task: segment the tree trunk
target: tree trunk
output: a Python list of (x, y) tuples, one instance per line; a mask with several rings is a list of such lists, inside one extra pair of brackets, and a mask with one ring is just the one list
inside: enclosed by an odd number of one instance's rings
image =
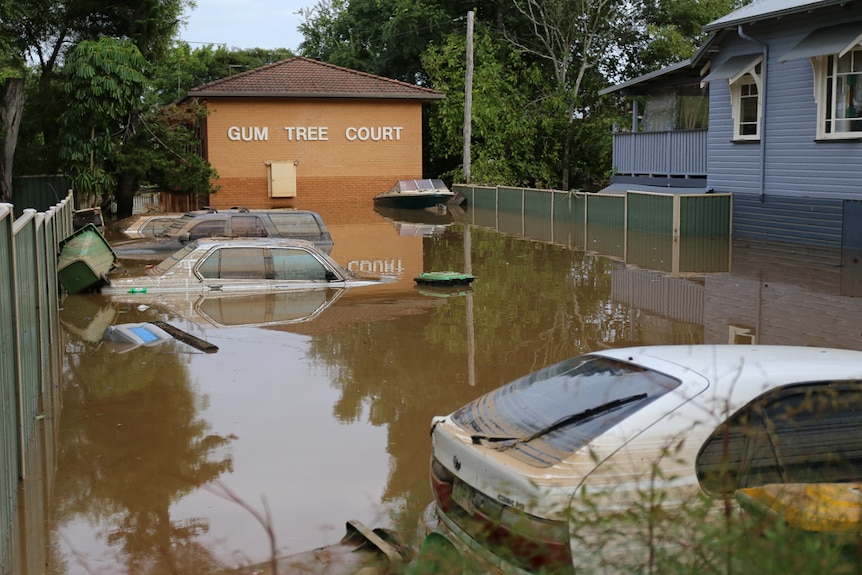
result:
[(116, 215), (117, 219), (122, 219), (132, 215), (134, 196), (137, 186), (137, 180), (135, 175), (130, 172), (124, 172), (119, 175), (117, 183), (116, 197), (117, 211)]
[(24, 106), (24, 80), (20, 78), (9, 78), (0, 85), (0, 145), (0, 186), (0, 202), (12, 202), (12, 179), (14, 155), (17, 143), (19, 129)]

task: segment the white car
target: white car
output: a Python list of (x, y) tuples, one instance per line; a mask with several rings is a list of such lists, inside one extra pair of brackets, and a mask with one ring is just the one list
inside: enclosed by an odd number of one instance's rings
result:
[[(479, 565), (478, 572), (547, 573), (646, 572), (651, 557), (636, 542), (647, 531), (631, 525), (593, 536), (588, 531), (601, 525), (593, 516), (649, 508), (655, 500), (667, 510), (704, 494), (721, 503), (733, 502), (738, 490), (767, 485), (797, 483), (844, 483), (862, 480), (862, 351), (782, 346), (695, 345), (645, 347), (599, 351), (570, 359), (522, 377), (432, 422), (431, 483), (435, 499), (426, 509), (421, 523), (426, 535), (443, 536), (462, 558)], [(614, 545), (600, 539), (613, 531), (618, 540)]]
[(237, 293), (274, 292), (285, 290), (327, 288), (343, 288), (378, 284), (393, 278), (362, 275), (344, 268), (310, 241), (279, 238), (202, 238), (193, 241), (148, 271), (145, 275), (125, 277), (109, 277), (109, 285), (101, 287), (101, 292), (107, 294), (137, 294), (190, 293), (206, 295)]

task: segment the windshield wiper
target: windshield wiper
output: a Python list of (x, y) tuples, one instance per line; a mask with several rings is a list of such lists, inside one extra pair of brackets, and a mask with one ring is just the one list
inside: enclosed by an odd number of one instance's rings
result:
[(631, 403), (647, 398), (646, 392), (611, 401), (607, 403), (573, 414), (565, 416), (552, 423), (529, 434), (521, 437), (501, 436), (494, 436), (482, 434), (475, 434), (471, 436), (472, 443), (477, 444), (484, 441), (490, 443), (511, 442), (495, 447), (501, 450), (510, 448), (519, 443), (527, 443), (537, 438), (545, 435), (560, 428), (587, 420), (595, 416), (609, 412)]

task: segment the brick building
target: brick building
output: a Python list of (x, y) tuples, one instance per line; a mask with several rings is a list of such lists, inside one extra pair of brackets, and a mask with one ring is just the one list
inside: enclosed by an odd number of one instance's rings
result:
[(209, 198), (209, 205), (220, 209), (239, 205), (251, 208), (288, 207), (326, 211), (339, 206), (369, 204), (375, 194), (389, 189), (398, 179), (422, 178), (422, 105), (427, 102), (442, 99), (444, 95), (433, 90), (301, 57), (295, 57), (202, 85), (189, 91), (187, 98), (198, 98), (209, 112), (202, 129), (203, 155), (219, 173), (219, 191)]

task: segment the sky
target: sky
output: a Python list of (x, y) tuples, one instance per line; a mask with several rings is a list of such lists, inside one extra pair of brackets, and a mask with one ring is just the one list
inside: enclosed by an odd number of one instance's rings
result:
[(317, 0), (195, 0), (198, 6), (185, 13), (186, 25), (180, 29), (180, 38), (191, 45), (192, 49), (204, 44), (223, 45), (227, 48), (262, 48), (266, 49), (287, 48), (296, 51), (303, 38), (297, 29), (303, 19), (297, 12), (304, 8), (310, 8), (316, 5)]

